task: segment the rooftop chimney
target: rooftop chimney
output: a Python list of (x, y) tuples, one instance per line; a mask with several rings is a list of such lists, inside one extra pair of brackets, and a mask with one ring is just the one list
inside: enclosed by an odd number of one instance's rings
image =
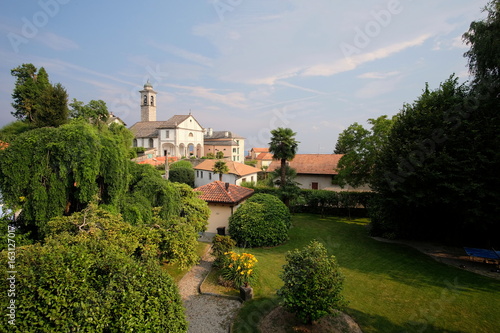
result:
[(225, 184), (225, 190), (228, 191), (229, 187), (230, 184), (227, 182)]

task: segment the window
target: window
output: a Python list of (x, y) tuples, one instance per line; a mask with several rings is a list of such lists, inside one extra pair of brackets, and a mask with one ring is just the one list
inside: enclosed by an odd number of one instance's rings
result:
[(213, 173), (209, 172), (209, 180), (212, 180), (212, 174)]
[(149, 146), (150, 148), (154, 147), (154, 141), (151, 137), (149, 140)]
[(312, 182), (311, 186), (313, 190), (317, 190), (319, 189), (319, 185), (318, 182)]
[(137, 139), (134, 139), (133, 142), (133, 147), (137, 147)]
[(199, 170), (197, 170), (196, 173), (196, 177), (199, 177)]
[(193, 137), (193, 133), (191, 131), (189, 134), (189, 137)]
[(236, 148), (233, 148), (233, 153), (236, 153)]
[(147, 95), (144, 95), (144, 100), (143, 105), (147, 105)]
[(200, 172), (201, 176), (200, 178), (203, 179), (203, 171)]
[(151, 106), (154, 106), (154, 96), (151, 96)]
[(169, 131), (167, 131), (169, 130), (165, 131), (165, 137), (168, 138), (169, 138)]

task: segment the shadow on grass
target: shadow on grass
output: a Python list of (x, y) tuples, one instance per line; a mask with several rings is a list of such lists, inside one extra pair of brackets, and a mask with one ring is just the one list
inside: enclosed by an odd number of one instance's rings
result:
[(412, 318), (403, 325), (399, 325), (394, 323), (385, 317), (377, 315), (369, 314), (353, 309), (347, 309), (346, 313), (350, 315), (357, 323), (363, 322), (362, 331), (392, 333), (401, 333), (403, 332), (408, 333), (435, 332), (460, 333), (465, 333), (462, 331), (449, 331), (451, 330), (437, 327), (432, 324), (433, 318), (431, 317)]
[(332, 217), (328, 217), (309, 221), (305, 223), (297, 223), (297, 229), (312, 228), (318, 228), (317, 224), (325, 224), (329, 226), (328, 230), (324, 230), (320, 237), (315, 238), (325, 244), (330, 253), (335, 255), (341, 267), (377, 276), (381, 278), (386, 278), (415, 287), (424, 286), (431, 286), (450, 289), (454, 292), (465, 292), (481, 290), (489, 292), (498, 290), (500, 283), (496, 280), (485, 277), (438, 262), (415, 249), (405, 245), (379, 242), (368, 236), (367, 219), (360, 219), (351, 221)]

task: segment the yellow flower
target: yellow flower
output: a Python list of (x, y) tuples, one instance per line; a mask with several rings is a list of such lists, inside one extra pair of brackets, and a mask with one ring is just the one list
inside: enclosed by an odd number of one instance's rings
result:
[(244, 273), (244, 271), (243, 271), (239, 274), (243, 275)]

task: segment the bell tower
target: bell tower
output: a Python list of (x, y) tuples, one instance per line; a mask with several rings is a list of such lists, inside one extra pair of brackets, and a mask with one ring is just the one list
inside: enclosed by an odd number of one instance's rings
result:
[(146, 84), (144, 85), (144, 89), (140, 91), (141, 97), (141, 122), (156, 121), (156, 96), (157, 92), (153, 90), (153, 87), (148, 80)]

